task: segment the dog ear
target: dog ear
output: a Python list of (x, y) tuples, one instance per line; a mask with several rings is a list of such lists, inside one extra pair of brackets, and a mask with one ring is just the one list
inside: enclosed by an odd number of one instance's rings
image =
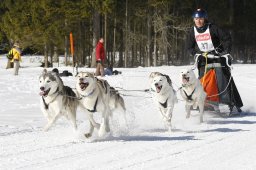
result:
[(167, 82), (168, 82), (170, 86), (172, 86), (172, 82), (169, 76), (165, 74), (162, 75), (165, 76), (167, 80)]
[(152, 78), (153, 72), (151, 72), (149, 76), (149, 78)]
[(74, 76), (77, 77), (78, 77), (79, 73), (82, 73), (80, 72), (76, 72), (78, 73)]

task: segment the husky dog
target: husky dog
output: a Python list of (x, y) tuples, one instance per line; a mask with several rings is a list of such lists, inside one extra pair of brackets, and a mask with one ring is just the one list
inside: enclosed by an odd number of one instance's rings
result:
[(153, 95), (153, 97), (163, 117), (167, 124), (169, 130), (171, 130), (171, 122), (172, 114), (175, 103), (177, 103), (177, 100), (176, 93), (173, 88), (172, 86), (172, 82), (169, 76), (158, 72), (152, 72), (149, 77), (151, 86), (151, 91)]
[(66, 117), (72, 124), (75, 130), (76, 128), (77, 130), (76, 117), (76, 112), (78, 104), (78, 103), (76, 95), (73, 90), (69, 87), (64, 85), (60, 77), (54, 72), (48, 72), (45, 68), (39, 78), (39, 83), (40, 93), (39, 93), (41, 97), (40, 102), (40, 106), (43, 113), (46, 118), (47, 118), (48, 122), (44, 129), (46, 131), (50, 128), (55, 121), (62, 115)]
[(183, 98), (186, 102), (186, 107), (185, 105), (186, 113), (187, 113), (186, 118), (188, 118), (190, 117), (191, 107), (192, 105), (195, 110), (198, 106), (199, 107), (200, 117), (200, 121), (202, 124), (203, 120), (204, 107), (206, 96), (207, 96), (200, 82), (196, 77), (195, 74), (192, 69), (185, 69), (181, 71), (182, 81), (182, 86), (180, 90), (180, 93)]
[[(112, 114), (111, 112), (118, 108), (120, 108), (124, 113), (125, 111), (125, 106), (123, 98), (122, 98), (114, 88), (110, 87), (110, 86), (106, 80), (96, 78), (93, 73), (85, 72), (79, 72), (77, 76), (76, 88), (79, 96), (81, 97), (80, 103), (84, 109), (85, 108), (88, 112), (88, 116), (90, 123), (90, 128), (89, 133), (84, 134), (87, 138), (91, 137), (92, 134), (94, 130), (94, 128), (99, 129), (98, 134), (101, 138), (103, 136), (107, 133), (105, 132), (110, 132), (109, 121), (109, 119)], [(100, 112), (102, 117), (102, 121), (99, 125), (94, 119), (92, 114), (96, 112)]]

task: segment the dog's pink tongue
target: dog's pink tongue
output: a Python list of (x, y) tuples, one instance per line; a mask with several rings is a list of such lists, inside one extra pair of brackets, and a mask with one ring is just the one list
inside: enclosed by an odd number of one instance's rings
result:
[(182, 80), (183, 85), (184, 84), (188, 82), (187, 81), (184, 77)]
[(41, 96), (43, 96), (45, 92), (43, 91), (42, 91), (38, 94)]
[(157, 93), (159, 93), (161, 89), (158, 87), (156, 89)]

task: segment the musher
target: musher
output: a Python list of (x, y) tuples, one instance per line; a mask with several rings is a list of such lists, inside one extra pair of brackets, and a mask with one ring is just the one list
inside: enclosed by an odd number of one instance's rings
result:
[(218, 110), (218, 104), (220, 103), (225, 104), (229, 106), (230, 111), (231, 115), (234, 107), (241, 113), (241, 107), (244, 106), (231, 74), (231, 57), (230, 53), (232, 44), (231, 43), (231, 38), (230, 34), (224, 31), (215, 25), (209, 22), (208, 19), (207, 12), (203, 9), (198, 9), (192, 14), (194, 25), (189, 32), (187, 40), (187, 49), (190, 54), (195, 57), (196, 63), (198, 70), (199, 78), (207, 94), (207, 102), (210, 106), (214, 106), (214, 110)]

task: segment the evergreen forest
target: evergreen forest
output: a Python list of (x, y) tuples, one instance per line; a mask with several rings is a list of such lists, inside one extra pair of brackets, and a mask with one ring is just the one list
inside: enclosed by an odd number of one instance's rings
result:
[[(173, 65), (183, 65), (188, 64), (194, 61), (193, 56), (189, 56), (186, 49), (186, 37), (189, 29), (193, 26), (192, 13), (198, 8), (203, 8), (208, 12), (209, 20), (230, 33), (232, 37), (232, 55), (235, 61), (241, 61), (244, 63), (255, 63), (256, 48), (256, 32), (254, 31), (256, 27), (256, 0), (1, 0), (0, 7), (0, 52), (5, 54), (9, 50), (14, 42), (19, 42), (24, 54), (36, 54), (45, 56), (45, 60), (52, 62), (56, 61), (60, 55), (65, 56), (66, 65), (74, 65), (74, 62), (81, 66), (95, 67), (95, 47), (100, 37), (104, 38), (104, 44), (106, 51), (108, 63), (116, 67), (125, 67)], [(73, 35), (74, 53), (70, 53), (70, 36)], [(68, 60), (71, 56), (75, 58), (71, 64)]]

